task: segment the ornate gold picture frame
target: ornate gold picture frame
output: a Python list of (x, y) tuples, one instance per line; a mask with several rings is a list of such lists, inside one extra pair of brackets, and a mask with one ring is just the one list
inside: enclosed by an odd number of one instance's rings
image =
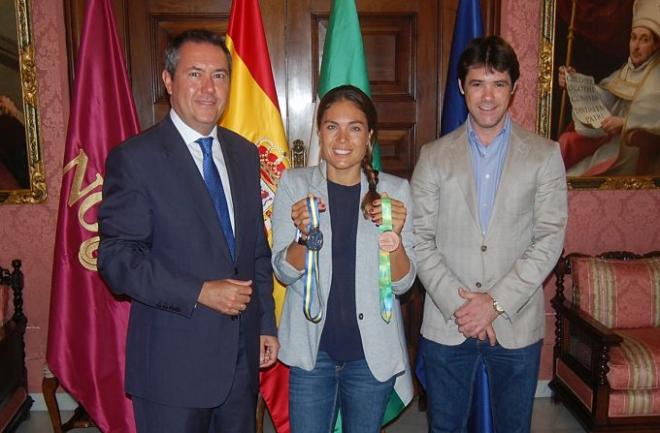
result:
[[(42, 150), (39, 135), (39, 118), (37, 106), (37, 77), (30, 8), (30, 0), (0, 0), (0, 15), (4, 16), (0, 33), (0, 164), (0, 204), (19, 204), (43, 202), (47, 196)], [(15, 33), (12, 20), (15, 20)]]
[[(580, 30), (580, 25), (585, 26), (585, 20), (608, 20), (615, 16), (620, 27), (616, 32), (626, 39), (618, 41), (617, 45), (627, 51), (631, 29), (633, 0), (625, 0), (621, 2), (604, 2), (609, 7), (617, 7), (626, 13), (620, 14), (603, 11), (602, 18), (592, 16), (582, 17), (591, 2), (579, 2), (575, 0), (541, 0), (541, 30), (539, 52), (539, 73), (537, 119), (537, 133), (557, 141), (570, 121), (571, 111), (567, 95), (563, 95), (558, 85), (558, 68), (562, 65), (574, 65), (578, 72), (594, 76), (597, 84), (604, 75), (614, 74), (614, 70), (604, 71), (607, 67), (600, 65), (601, 71), (595, 70), (597, 62), (584, 62), (584, 55), (576, 54), (590, 49), (584, 41), (589, 39)], [(598, 175), (571, 175), (571, 169), (567, 170), (569, 189), (637, 189), (660, 188), (660, 136), (649, 134), (652, 138), (651, 159), (647, 156), (649, 147), (644, 148), (645, 154), (640, 151), (632, 173), (612, 174), (605, 172)], [(614, 23), (597, 21), (599, 25), (589, 25), (588, 30), (592, 33), (591, 38), (599, 38), (593, 34), (599, 31), (609, 31)], [(624, 126), (620, 147), (631, 146), (624, 150), (634, 149), (636, 141), (628, 140), (627, 132)], [(641, 175), (637, 170), (641, 165), (639, 161), (652, 162), (652, 169), (645, 168)], [(626, 61), (609, 55), (609, 62), (619, 62), (617, 68)], [(582, 68), (578, 65), (571, 56), (582, 60)], [(567, 166), (571, 163), (568, 156), (564, 156)], [(568, 144), (562, 143), (562, 152)], [(593, 63), (594, 70), (588, 70)], [(584, 42), (585, 47), (580, 46)]]

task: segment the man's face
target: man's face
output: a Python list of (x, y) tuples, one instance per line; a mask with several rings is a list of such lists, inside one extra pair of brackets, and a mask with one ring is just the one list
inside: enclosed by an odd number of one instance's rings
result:
[(505, 115), (508, 109), (511, 98), (515, 88), (512, 84), (511, 78), (508, 72), (500, 72), (493, 69), (489, 70), (483, 66), (476, 66), (469, 69), (463, 83), (459, 81), (459, 85), (464, 96), (467, 108), (471, 116), (472, 125), (483, 143), (488, 145), (503, 127)]
[(634, 66), (639, 66), (651, 57), (657, 50), (660, 43), (655, 35), (646, 27), (639, 26), (632, 29), (629, 44), (630, 58)]
[(209, 43), (186, 42), (179, 49), (179, 59), (173, 77), (164, 69), (162, 76), (166, 89), (170, 96), (170, 102), (175, 111), (187, 125), (203, 135), (208, 135), (218, 121), (224, 110), (228, 97), (230, 80), (228, 62), (225, 52), (221, 48)]

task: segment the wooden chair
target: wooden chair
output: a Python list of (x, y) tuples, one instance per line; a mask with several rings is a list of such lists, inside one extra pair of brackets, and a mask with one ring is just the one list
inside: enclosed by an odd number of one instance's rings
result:
[[(28, 417), (33, 400), (28, 394), (27, 379), (27, 371), (25, 361), (25, 334), (27, 323), (27, 319), (23, 312), (23, 276), (20, 260), (14, 259), (12, 263), (12, 270), (0, 267), (0, 285), (9, 287), (10, 291), (0, 291), (0, 345), (0, 432), (14, 432), (20, 423)], [(13, 312), (6, 322), (3, 314), (6, 300), (8, 304), (10, 296), (13, 301)]]
[[(660, 250), (642, 256), (626, 252), (610, 252), (595, 256), (572, 254), (560, 259), (555, 269), (556, 283), (556, 295), (551, 301), (556, 317), (553, 375), (550, 385), (555, 399), (561, 401), (588, 430), (594, 432), (628, 432), (643, 433), (660, 432), (660, 319)], [(571, 300), (567, 300), (564, 291), (568, 289)], [(565, 286), (567, 276), (573, 284)]]
[(43, 370), (42, 390), (44, 398), (48, 411), (51, 422), (53, 433), (63, 433), (73, 429), (82, 428), (95, 427), (96, 426), (83, 407), (79, 405), (74, 411), (73, 415), (63, 424), (56, 396), (56, 392), (59, 386), (59, 381), (46, 365)]

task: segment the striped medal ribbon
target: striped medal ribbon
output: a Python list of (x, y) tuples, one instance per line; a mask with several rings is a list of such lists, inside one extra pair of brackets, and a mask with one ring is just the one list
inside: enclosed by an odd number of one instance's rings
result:
[[(318, 252), (322, 245), (322, 235), (319, 226), (319, 217), (318, 202), (315, 197), (309, 196), (306, 199), (306, 204), (310, 218), (310, 222), (308, 226), (308, 237), (306, 249), (304, 279), (304, 303), (303, 308), (305, 317), (310, 321), (314, 323), (320, 322), (322, 315), (321, 305), (318, 293)], [(312, 304), (316, 298), (319, 311), (315, 314), (312, 313), (313, 308)]]
[(390, 198), (386, 197), (381, 197), (381, 204), (382, 222), (379, 228), (380, 233), (379, 238), (379, 284), (380, 306), (381, 317), (386, 323), (390, 322), (392, 316), (393, 294), (392, 289), (391, 272), (390, 253), (399, 247), (400, 240), (398, 235), (392, 231), (392, 211)]

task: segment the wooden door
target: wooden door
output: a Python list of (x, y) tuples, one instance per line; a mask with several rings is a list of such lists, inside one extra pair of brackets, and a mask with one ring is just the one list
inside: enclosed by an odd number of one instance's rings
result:
[[(438, 136), (441, 105), (456, 8), (459, 0), (357, 0), (373, 96), (379, 112), (379, 132), (384, 170), (407, 177), (411, 174), (420, 145)], [(170, 37), (186, 28), (201, 27), (225, 33), (232, 0), (112, 0), (120, 37), (124, 43), (134, 96), (142, 128), (147, 128), (163, 117), (170, 107), (161, 80), (163, 51)], [(261, 8), (282, 115), (290, 142), (297, 138), (309, 142), (318, 74), (332, 0), (260, 0)], [(65, 0), (67, 30), (71, 67), (77, 52), (84, 0)], [(499, 18), (499, 0), (481, 0), (488, 34), (497, 32)]]
[[(379, 113), (379, 139), (384, 171), (407, 176), (411, 173), (416, 157), (417, 144), (431, 140), (436, 134), (437, 123), (438, 55), (438, 0), (387, 1), (381, 0), (362, 0), (357, 3), (372, 94)], [(309, 141), (314, 111), (314, 101), (331, 4), (331, 0), (289, 0), (287, 11), (287, 105), (289, 138)]]

